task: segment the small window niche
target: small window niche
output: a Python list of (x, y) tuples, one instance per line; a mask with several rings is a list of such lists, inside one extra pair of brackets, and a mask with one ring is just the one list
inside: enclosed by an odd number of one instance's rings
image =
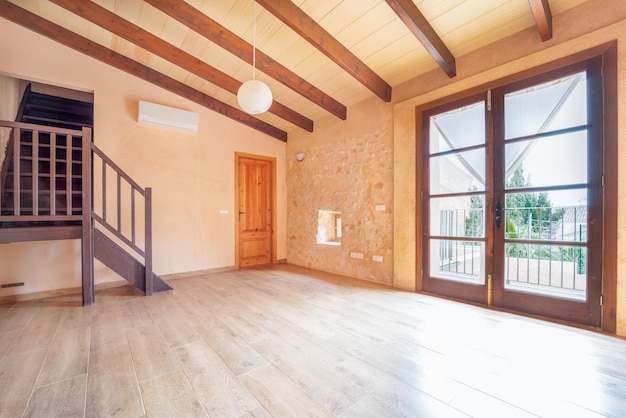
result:
[(341, 212), (326, 210), (318, 210), (317, 244), (332, 245), (337, 246), (341, 245), (342, 231), (342, 223)]

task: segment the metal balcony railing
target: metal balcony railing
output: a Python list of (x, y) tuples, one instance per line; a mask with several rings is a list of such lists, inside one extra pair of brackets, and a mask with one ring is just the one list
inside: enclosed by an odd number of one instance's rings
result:
[[(504, 227), (505, 287), (541, 293), (548, 293), (576, 299), (584, 298), (586, 286), (587, 240), (587, 207), (583, 205), (574, 206), (505, 208), (504, 213)], [(439, 274), (452, 279), (482, 283), (484, 268), (484, 248), (480, 240), (472, 240), (485, 237), (484, 224), (484, 211), (480, 209), (447, 209), (439, 212), (439, 237), (456, 237), (450, 240), (440, 239), (438, 243), (439, 248), (438, 263)], [(467, 237), (467, 241), (458, 239)]]

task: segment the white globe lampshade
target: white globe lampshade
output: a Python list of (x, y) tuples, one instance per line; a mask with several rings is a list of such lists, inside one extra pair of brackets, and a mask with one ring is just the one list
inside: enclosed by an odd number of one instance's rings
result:
[(245, 82), (240, 87), (237, 94), (237, 99), (240, 107), (248, 114), (260, 114), (266, 112), (271, 106), (273, 99), (271, 91), (267, 85), (261, 81), (253, 79)]

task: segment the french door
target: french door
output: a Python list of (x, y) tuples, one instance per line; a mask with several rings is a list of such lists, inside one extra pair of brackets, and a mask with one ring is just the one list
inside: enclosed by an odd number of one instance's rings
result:
[(601, 326), (603, 177), (603, 140), (601, 58), (594, 58), (425, 111), (422, 115), (423, 138), (422, 159), (424, 176), (421, 187), (423, 223), (423, 290), (472, 302), (594, 326)]

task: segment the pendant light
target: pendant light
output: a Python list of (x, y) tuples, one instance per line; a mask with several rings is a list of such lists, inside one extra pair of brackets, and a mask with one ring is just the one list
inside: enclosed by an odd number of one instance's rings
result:
[(249, 114), (259, 114), (263, 113), (269, 109), (273, 100), (272, 93), (268, 86), (263, 82), (255, 79), (256, 73), (256, 15), (256, 0), (253, 0), (253, 51), (252, 74), (252, 80), (247, 81), (241, 85), (238, 91), (237, 96), (238, 103), (242, 110)]

